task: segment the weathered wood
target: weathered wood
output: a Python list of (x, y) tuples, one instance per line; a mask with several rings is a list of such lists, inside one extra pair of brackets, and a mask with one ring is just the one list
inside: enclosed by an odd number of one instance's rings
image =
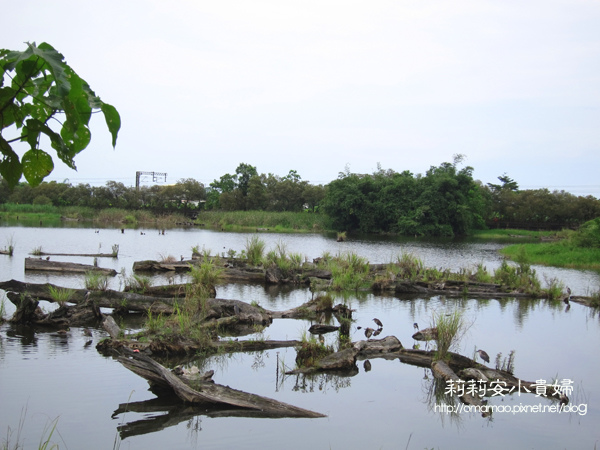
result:
[(67, 253), (42, 252), (35, 254), (41, 256), (62, 256), (85, 257), (103, 257), (118, 258), (118, 254), (112, 253), (99, 253), (87, 254), (71, 253)]
[(404, 348), (401, 343), (395, 336), (386, 336), (385, 338), (379, 339), (372, 339), (359, 341), (353, 344), (353, 346), (359, 353), (363, 357), (374, 357), (378, 355), (393, 354)]
[(325, 415), (264, 397), (248, 393), (210, 382), (200, 382), (198, 390), (192, 388), (169, 370), (154, 360), (140, 353), (129, 352), (127, 357), (121, 356), (117, 360), (130, 370), (146, 379), (152, 384), (170, 388), (183, 402), (197, 404), (224, 404), (234, 407), (271, 413), (276, 417), (291, 417), (314, 418), (325, 417)]
[[(433, 375), (437, 378), (440, 378), (446, 381), (461, 381), (461, 379), (444, 361), (438, 360), (432, 363), (431, 367)], [(481, 406), (485, 404), (483, 402), (478, 396), (474, 396), (467, 392), (464, 393), (464, 394), (458, 397), (466, 404), (477, 406)], [(482, 417), (488, 416), (491, 412), (483, 412)]]
[(319, 324), (312, 324), (308, 331), (312, 334), (324, 334), (336, 331), (341, 327), (337, 326), (330, 325), (324, 324)]
[(98, 272), (110, 276), (114, 276), (118, 273), (114, 269), (102, 268), (92, 265), (67, 262), (50, 261), (45, 259), (33, 258), (25, 258), (25, 270), (44, 271), (71, 273), (79, 273), (83, 274), (89, 272)]
[(105, 316), (105, 317), (102, 323), (103, 328), (108, 332), (109, 336), (113, 339), (118, 339), (121, 335), (122, 332), (120, 328), (117, 324), (112, 316)]

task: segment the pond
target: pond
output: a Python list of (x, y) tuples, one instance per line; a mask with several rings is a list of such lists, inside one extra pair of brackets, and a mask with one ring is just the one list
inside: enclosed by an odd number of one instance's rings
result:
[[(193, 410), (187, 414), (168, 405), (146, 403), (142, 412), (138, 405), (154, 398), (145, 381), (114, 360), (95, 351), (95, 344), (107, 334), (101, 329), (93, 329), (93, 345), (89, 346), (81, 328), (72, 328), (67, 335), (4, 324), (0, 328), (0, 442), (22, 443), (24, 448), (36, 448), (56, 419), (56, 427), (51, 440), (62, 448), (182, 448), (319, 448), (332, 449), (363, 448), (593, 448), (600, 443), (599, 418), (600, 374), (600, 319), (597, 312), (572, 302), (570, 310), (539, 300), (457, 298), (355, 294), (344, 298), (356, 312), (352, 340), (365, 339), (359, 327), (373, 326), (375, 316), (383, 322), (383, 336), (394, 335), (407, 347), (412, 347), (413, 322), (429, 327), (433, 313), (462, 309), (470, 326), (460, 343), (459, 353), (472, 357), (476, 348), (486, 349), (493, 361), (499, 352), (502, 359), (515, 350), (515, 376), (530, 381), (561, 382), (572, 386), (570, 400), (571, 412), (496, 412), (486, 419), (471, 411), (452, 414), (436, 409), (432, 371), (402, 363), (398, 360), (370, 359), (370, 371), (360, 359), (356, 376), (282, 376), (282, 368), (293, 369), (296, 360), (294, 348), (224, 355), (190, 361), (202, 370), (214, 369), (216, 382), (328, 415), (321, 419), (270, 419), (230, 417), (224, 412)], [(119, 244), (119, 258), (99, 258), (98, 265), (122, 272), (111, 281), (112, 289), (120, 289), (134, 261), (172, 256), (189, 258), (194, 245), (214, 253), (242, 250), (250, 234), (193, 229), (167, 229), (164, 235), (153, 229), (92, 229), (78, 226), (59, 228), (0, 226), (0, 249), (11, 239), (16, 249), (13, 257), (0, 255), (1, 280), (15, 279), (35, 283), (49, 282), (68, 287), (83, 288), (83, 277), (25, 272), (23, 261), (35, 247), (50, 253), (110, 253), (113, 244)], [(497, 251), (504, 243), (470, 240), (427, 240), (390, 237), (360, 237), (339, 244), (333, 236), (317, 234), (264, 234), (260, 235), (269, 250), (282, 242), (289, 251), (304, 254), (309, 260), (324, 254), (354, 251), (374, 263), (387, 263), (404, 251), (420, 257), (426, 266), (456, 269), (483, 263), (490, 271), (502, 262)], [(258, 285), (229, 284), (217, 287), (217, 297), (254, 301), (270, 310), (285, 310), (306, 302), (312, 295), (307, 289), (280, 289)], [(597, 272), (535, 267), (541, 280), (558, 278), (581, 296), (598, 289), (600, 278)], [(280, 319), (259, 334), (247, 338), (300, 339), (310, 326), (308, 321)], [(519, 407), (556, 404), (533, 394), (490, 397), (489, 405), (508, 406), (517, 411)], [(91, 263), (91, 258), (51, 256), (55, 260)], [(152, 284), (167, 284), (167, 277), (155, 276)], [(127, 329), (139, 329), (140, 321), (125, 322)], [(5, 300), (6, 316), (15, 309)]]

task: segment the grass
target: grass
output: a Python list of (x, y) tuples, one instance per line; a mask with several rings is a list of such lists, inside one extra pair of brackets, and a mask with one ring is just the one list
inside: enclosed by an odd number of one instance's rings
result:
[(68, 302), (72, 297), (74, 293), (73, 289), (49, 286), (48, 290), (51, 298), (55, 301), (61, 306), (64, 306), (66, 302)]
[(39, 247), (34, 247), (30, 253), (32, 255), (36, 256), (40, 256), (43, 254), (43, 250), (41, 246), (37, 246)]
[(84, 281), (86, 289), (91, 290), (106, 291), (108, 288), (109, 280), (108, 276), (102, 274), (94, 271), (89, 271), (91, 272), (86, 272), (85, 277), (85, 281)]
[[(0, 450), (20, 450), (25, 448), (23, 443), (21, 441), (21, 436), (24, 426), (27, 413), (27, 409), (26, 407), (22, 409), (18, 425), (16, 429), (15, 441), (12, 442), (14, 432), (9, 425), (7, 428), (7, 435), (3, 442), (0, 445)], [(56, 430), (59, 418), (58, 417), (45, 425), (43, 432), (38, 445), (38, 450), (51, 450), (60, 448), (58, 444), (50, 442), (54, 433)]]
[(264, 241), (257, 236), (259, 235), (254, 235), (251, 237), (247, 238), (245, 246), (245, 256), (249, 264), (253, 266), (258, 266), (262, 264), (266, 245)]
[(302, 336), (300, 345), (297, 351), (296, 360), (296, 364), (298, 368), (314, 366), (319, 360), (333, 353), (334, 349), (321, 343), (312, 335), (308, 337), (305, 331)]
[(203, 211), (198, 216), (196, 222), (206, 224), (211, 227), (231, 231), (237, 231), (261, 228), (276, 232), (319, 232), (332, 229), (329, 218), (325, 214), (320, 214), (304, 212), (284, 212), (262, 211)]
[(139, 275), (134, 274), (125, 280), (125, 284), (126, 288), (131, 291), (143, 294), (150, 288), (152, 283), (150, 277)]
[(7, 237), (7, 244), (5, 248), (3, 250), (4, 253), (10, 256), (13, 256), (14, 252), (15, 244), (14, 240), (14, 236), (11, 235), (8, 239)]
[(353, 252), (338, 254), (336, 257), (330, 258), (325, 262), (326, 267), (332, 272), (330, 289), (337, 291), (342, 291), (351, 290), (356, 291), (362, 288), (369, 287), (370, 282), (369, 277), (369, 264), (366, 259)]
[(520, 238), (539, 239), (543, 237), (548, 237), (553, 236), (557, 233), (554, 231), (538, 231), (515, 229), (489, 229), (485, 230), (476, 230), (472, 232), (472, 237), (487, 239), (500, 239), (504, 238), (513, 240), (516, 238)]
[(521, 253), (525, 253), (531, 263), (536, 264), (549, 266), (579, 269), (600, 270), (600, 248), (580, 247), (573, 244), (568, 241), (563, 240), (558, 242), (521, 244), (508, 246), (502, 249), (500, 253), (514, 260)]
[(434, 314), (434, 322), (437, 329), (437, 337), (435, 340), (437, 348), (436, 351), (436, 359), (441, 360), (447, 359), (449, 351), (458, 348), (460, 340), (461, 340), (468, 328), (464, 320), (463, 314), (460, 310), (455, 310), (449, 314), (441, 312)]

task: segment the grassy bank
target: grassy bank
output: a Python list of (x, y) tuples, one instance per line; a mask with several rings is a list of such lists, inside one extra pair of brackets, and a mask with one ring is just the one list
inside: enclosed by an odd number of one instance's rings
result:
[(280, 212), (258, 211), (203, 211), (198, 216), (196, 223), (201, 223), (208, 227), (232, 231), (236, 231), (263, 228), (276, 232), (319, 232), (331, 229), (329, 219), (326, 215), (302, 212)]
[(600, 270), (600, 248), (579, 247), (572, 244), (568, 241), (563, 241), (544, 243), (528, 243), (511, 245), (502, 249), (500, 253), (512, 259), (517, 259), (522, 256), (530, 263), (550, 266), (580, 269)]
[(522, 238), (527, 240), (536, 239), (540, 239), (543, 237), (550, 237), (556, 235), (556, 231), (534, 231), (530, 230), (508, 229), (488, 229), (486, 230), (476, 230), (472, 233), (472, 237), (487, 239), (500, 239), (504, 238), (509, 239)]
[(50, 205), (8, 204), (0, 204), (0, 220), (7, 221), (31, 222), (35, 224), (50, 225), (58, 224), (62, 221), (69, 220), (87, 221), (91, 224), (121, 224), (133, 226), (140, 224), (162, 227), (174, 226), (178, 223), (190, 221), (182, 215), (174, 214), (162, 216), (156, 216), (146, 210), (128, 210), (116, 208), (100, 209), (101, 210), (85, 207), (58, 207)]

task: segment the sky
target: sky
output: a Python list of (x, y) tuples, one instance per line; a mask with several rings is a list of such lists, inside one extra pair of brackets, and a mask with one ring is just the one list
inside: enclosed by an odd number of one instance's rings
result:
[[(505, 173), (525, 189), (565, 190), (575, 195), (600, 195), (600, 0), (392, 0), (208, 0), (105, 0), (101, 1), (25, 0), (3, 4), (0, 49), (25, 50), (25, 42), (49, 42), (104, 101), (116, 107), (123, 121), (115, 150), (101, 114), (91, 119), (92, 144), (76, 158), (77, 172), (55, 159), (55, 171), (46, 179), (103, 186), (109, 179), (133, 187), (136, 171), (167, 173), (167, 185), (189, 177), (207, 185), (246, 162), (260, 173), (284, 176), (292, 169), (311, 184), (328, 184), (342, 172), (371, 173), (380, 168), (419, 174), (462, 153), (476, 180), (494, 184)], [(143, 178), (143, 185), (153, 184), (149, 177)]]

